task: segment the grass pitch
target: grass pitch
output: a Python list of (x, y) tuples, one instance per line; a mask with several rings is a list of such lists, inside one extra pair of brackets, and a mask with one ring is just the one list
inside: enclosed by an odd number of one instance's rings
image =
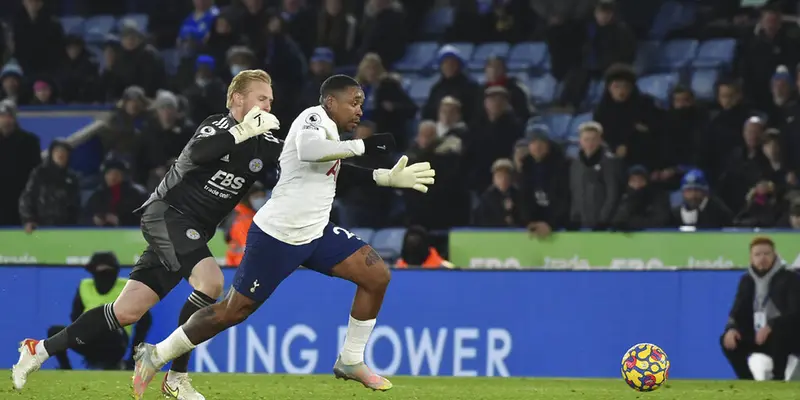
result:
[[(705, 381), (673, 380), (655, 392), (639, 393), (628, 388), (621, 379), (534, 379), (512, 378), (447, 378), (393, 377), (394, 388), (387, 392), (373, 392), (356, 383), (337, 380), (332, 376), (320, 375), (302, 376), (247, 374), (194, 374), (194, 385), (210, 400), (331, 400), (354, 399), (463, 400), (583, 399), (602, 400), (644, 399), (661, 400), (667, 399), (696, 400), (776, 400), (800, 398), (800, 384), (779, 382)], [(0, 391), (0, 400), (130, 399), (130, 372), (44, 371), (40, 371), (31, 376), (25, 389), (20, 392), (14, 390), (9, 381)], [(149, 389), (145, 399), (161, 399), (160, 384), (163, 375), (159, 373)]]

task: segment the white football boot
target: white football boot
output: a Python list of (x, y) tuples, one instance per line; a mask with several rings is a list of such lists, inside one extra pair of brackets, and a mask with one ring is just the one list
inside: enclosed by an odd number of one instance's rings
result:
[(180, 400), (205, 400), (205, 397), (201, 394), (192, 386), (191, 381), (187, 373), (177, 373), (169, 371), (165, 376), (162, 386), (162, 392), (166, 398)]
[(48, 357), (39, 340), (31, 339), (26, 339), (21, 342), (18, 350), (20, 354), (18, 362), (12, 366), (12, 379), (15, 389), (21, 390), (27, 382), (27, 378), (30, 373), (37, 371)]

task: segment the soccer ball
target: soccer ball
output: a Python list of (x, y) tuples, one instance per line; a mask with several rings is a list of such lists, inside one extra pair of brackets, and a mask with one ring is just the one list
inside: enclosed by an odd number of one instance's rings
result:
[(640, 343), (630, 348), (623, 357), (622, 361), (621, 370), (622, 376), (626, 383), (633, 389), (640, 392), (646, 392), (655, 390), (662, 386), (668, 378), (670, 363), (665, 352), (656, 345), (647, 343)]

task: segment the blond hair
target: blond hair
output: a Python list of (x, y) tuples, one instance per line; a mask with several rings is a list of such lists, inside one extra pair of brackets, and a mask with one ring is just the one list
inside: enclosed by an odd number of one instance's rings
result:
[(378, 80), (385, 76), (387, 72), (384, 66), (383, 66), (381, 57), (375, 53), (367, 53), (360, 62), (358, 66), (356, 77), (356, 81), (360, 84), (365, 84), (366, 75), (364, 69), (370, 64), (374, 64), (378, 71)]
[(582, 133), (586, 131), (591, 132), (595, 132), (601, 135), (604, 133), (603, 128), (601, 124), (595, 121), (586, 121), (588, 122), (581, 123), (578, 128), (578, 133)]
[(271, 86), (272, 80), (269, 74), (263, 70), (255, 69), (253, 70), (244, 70), (238, 73), (232, 80), (228, 88), (227, 95), (227, 100), (226, 107), (230, 109), (233, 102), (233, 97), (235, 93), (244, 94), (247, 92), (250, 83), (258, 81), (266, 83)]

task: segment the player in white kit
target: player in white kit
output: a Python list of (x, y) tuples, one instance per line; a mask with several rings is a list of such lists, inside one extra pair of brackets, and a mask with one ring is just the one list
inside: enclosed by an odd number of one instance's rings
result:
[(146, 386), (166, 363), (230, 327), (242, 322), (264, 302), (284, 279), (300, 266), (351, 281), (358, 286), (350, 315), (345, 343), (333, 369), (337, 378), (358, 381), (368, 388), (385, 391), (393, 386), (388, 380), (374, 373), (364, 364), (364, 350), (376, 321), (390, 277), (389, 269), (375, 250), (350, 232), (332, 224), (329, 219), (339, 174), (344, 173), (353, 181), (398, 188), (410, 188), (425, 193), (428, 185), (433, 184), (435, 172), (428, 163), (407, 164), (408, 158), (404, 155), (392, 169), (365, 169), (342, 163), (343, 159), (362, 155), (383, 154), (393, 151), (394, 141), (390, 134), (378, 134), (366, 139), (340, 141), (339, 132), (354, 130), (361, 118), (364, 94), (357, 82), (348, 76), (336, 75), (326, 79), (321, 88), (320, 105), (306, 110), (292, 123), (279, 160), (282, 173), (270, 199), (257, 213), (247, 238), (245, 253), (234, 279), (233, 288), (224, 301), (200, 310), (166, 339), (155, 345), (143, 344), (136, 350), (134, 380), (145, 384), (133, 390), (143, 392)]

